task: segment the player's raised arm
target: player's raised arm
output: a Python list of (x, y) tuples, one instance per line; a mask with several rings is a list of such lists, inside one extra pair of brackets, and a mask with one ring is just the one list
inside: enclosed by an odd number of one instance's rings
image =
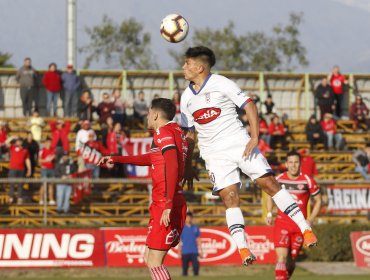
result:
[(251, 138), (246, 147), (244, 151), (243, 156), (246, 157), (250, 156), (252, 154), (254, 147), (255, 149), (258, 145), (259, 129), (259, 121), (257, 108), (253, 102), (248, 102), (244, 107), (246, 114), (250, 127), (250, 136)]

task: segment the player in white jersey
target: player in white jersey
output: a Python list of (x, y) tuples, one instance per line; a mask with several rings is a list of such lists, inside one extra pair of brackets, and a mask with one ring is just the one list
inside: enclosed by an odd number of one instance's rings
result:
[[(183, 68), (185, 79), (190, 81), (189, 87), (184, 91), (181, 97), (181, 123), (186, 132), (189, 153), (183, 181), (188, 183), (188, 187), (192, 188), (194, 175), (191, 165), (192, 153), (195, 141), (195, 129), (198, 134), (198, 142), (201, 156), (205, 161), (213, 187), (213, 192), (221, 197), (226, 209), (226, 220), (231, 235), (238, 247), (244, 265), (251, 264), (256, 258), (249, 250), (244, 230), (244, 218), (239, 205), (239, 194), (240, 178), (239, 169), (257, 183), (265, 192), (271, 196), (279, 209), (286, 214), (298, 225), (304, 236), (304, 245), (309, 246), (316, 245), (317, 240), (295, 201), (287, 191), (281, 188), (273, 175), (271, 168), (257, 147), (258, 143), (259, 129), (257, 109), (249, 97), (232, 81), (222, 76), (210, 73), (216, 61), (214, 54), (211, 50), (202, 46), (187, 49), (185, 56), (185, 61)], [(251, 137), (239, 121), (235, 106), (245, 110), (250, 125)]]

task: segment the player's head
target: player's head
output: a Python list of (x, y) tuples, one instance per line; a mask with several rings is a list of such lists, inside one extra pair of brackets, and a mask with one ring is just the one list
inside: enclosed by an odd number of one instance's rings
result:
[(198, 46), (196, 47), (191, 47), (186, 51), (185, 56), (185, 62), (183, 66), (184, 74), (186, 79), (191, 81), (196, 77), (202, 74), (207, 75), (209, 74), (211, 68), (215, 65), (216, 61), (215, 55), (212, 50), (204, 46)]
[(300, 173), (301, 163), (301, 157), (299, 153), (295, 151), (292, 151), (287, 154), (286, 163), (285, 163), (287, 170), (288, 174), (295, 177), (296, 175), (297, 177)]
[(152, 129), (156, 129), (158, 128), (165, 123), (169, 121), (173, 120), (174, 117), (176, 113), (176, 107), (172, 100), (165, 98), (157, 98), (152, 100), (152, 102), (148, 115), (148, 128)]

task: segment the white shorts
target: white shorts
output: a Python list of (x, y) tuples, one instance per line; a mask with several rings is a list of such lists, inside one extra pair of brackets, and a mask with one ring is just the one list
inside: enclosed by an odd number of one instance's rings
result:
[(203, 157), (205, 161), (207, 170), (208, 170), (210, 179), (213, 184), (213, 193), (216, 194), (222, 189), (234, 184), (241, 184), (239, 169), (253, 180), (257, 179), (268, 173), (273, 173), (273, 172), (265, 157), (261, 153), (258, 148), (254, 149), (253, 154), (246, 158), (242, 158), (246, 143), (242, 145), (235, 145), (234, 147), (218, 151), (218, 152)]

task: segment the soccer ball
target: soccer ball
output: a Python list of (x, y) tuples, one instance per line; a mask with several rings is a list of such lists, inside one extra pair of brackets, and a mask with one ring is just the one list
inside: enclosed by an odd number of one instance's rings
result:
[(173, 43), (177, 43), (180, 42), (185, 39), (188, 33), (189, 28), (188, 23), (185, 18), (180, 15), (176, 14), (170, 14), (165, 17), (162, 21), (160, 29), (160, 32), (163, 38), (169, 42)]

